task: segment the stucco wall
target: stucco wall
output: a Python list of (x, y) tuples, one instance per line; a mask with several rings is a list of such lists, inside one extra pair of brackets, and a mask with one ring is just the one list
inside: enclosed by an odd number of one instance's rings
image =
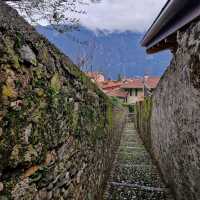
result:
[[(180, 200), (200, 200), (200, 118), (200, 22), (195, 22), (185, 30), (178, 33), (178, 49), (174, 56), (173, 60), (160, 81), (157, 88), (154, 92), (152, 102), (152, 113), (150, 113), (150, 118), (142, 124), (147, 124), (149, 119), (151, 129), (149, 133), (145, 132), (140, 132), (143, 136), (147, 135), (150, 146), (149, 148), (153, 154), (155, 159), (158, 163), (163, 175), (164, 179), (174, 192), (177, 199)], [(139, 127), (142, 131), (144, 128)]]
[(112, 103), (77, 67), (73, 65), (69, 58), (60, 53), (57, 49), (41, 36), (13, 10), (0, 1), (0, 199), (28, 200), (49, 199), (62, 199), (91, 200), (99, 198), (108, 172), (113, 160), (113, 154), (119, 142), (125, 111), (121, 108), (113, 107)]
[(192, 24), (186, 31), (178, 33), (178, 42), (179, 46), (170, 66), (167, 70), (153, 96), (153, 106), (151, 123), (152, 131), (152, 146), (155, 157), (159, 162), (160, 167), (167, 181), (173, 188), (177, 195), (177, 199), (192, 200), (200, 200), (200, 119), (200, 42), (200, 22)]
[(130, 93), (127, 99), (127, 103), (130, 104), (134, 104), (140, 101), (141, 101), (142, 97), (143, 99), (144, 93), (143, 89), (137, 89), (137, 97), (135, 94), (136, 90), (134, 89), (132, 89), (132, 96), (130, 96)]

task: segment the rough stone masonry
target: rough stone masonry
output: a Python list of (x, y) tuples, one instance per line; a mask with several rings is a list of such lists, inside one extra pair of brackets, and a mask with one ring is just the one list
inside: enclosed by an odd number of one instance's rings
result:
[(166, 182), (171, 188), (175, 195), (177, 200), (200, 200), (200, 22), (196, 21), (184, 30), (178, 32), (178, 48), (169, 67), (164, 74), (156, 90), (153, 95), (152, 102), (150, 100), (146, 100), (142, 105), (138, 105), (137, 112), (137, 127), (146, 145), (153, 155), (158, 164)]
[(0, 200), (7, 200), (11, 199), (18, 200), (58, 199), (91, 200), (100, 198), (105, 180), (113, 159), (113, 152), (120, 140), (120, 134), (122, 127), (122, 123), (125, 113), (123, 109), (112, 105), (112, 102), (64, 55), (61, 53), (51, 44), (36, 32), (34, 28), (27, 23), (11, 8), (0, 1)]

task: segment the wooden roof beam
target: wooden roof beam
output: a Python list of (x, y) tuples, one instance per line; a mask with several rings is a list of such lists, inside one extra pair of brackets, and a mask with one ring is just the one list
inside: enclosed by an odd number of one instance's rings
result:
[(152, 47), (151, 47), (146, 50), (148, 54), (151, 54), (166, 50), (168, 49), (169, 50), (173, 53), (176, 52), (178, 46), (177, 39), (177, 34), (174, 34), (165, 39), (161, 41)]

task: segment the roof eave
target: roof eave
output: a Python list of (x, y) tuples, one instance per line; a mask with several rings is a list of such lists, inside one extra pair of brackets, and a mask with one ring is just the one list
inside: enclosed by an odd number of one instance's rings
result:
[[(167, 3), (153, 24), (147, 32), (144, 37), (141, 43), (142, 46), (147, 48), (147, 50), (150, 49), (162, 41), (163, 42), (164, 42), (164, 47), (169, 48), (175, 44), (173, 43), (168, 43), (163, 40), (165, 40), (170, 37), (174, 35), (177, 31), (178, 30), (186, 25), (192, 21), (199, 16), (200, 16), (200, 2), (193, 0), (187, 1), (189, 0), (172, 0), (167, 2)], [(161, 50), (165, 49), (162, 44), (162, 46)]]

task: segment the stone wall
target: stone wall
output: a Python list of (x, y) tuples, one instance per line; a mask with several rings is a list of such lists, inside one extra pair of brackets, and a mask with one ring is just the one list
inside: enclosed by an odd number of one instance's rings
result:
[(135, 107), (135, 125), (137, 130), (147, 149), (152, 153), (151, 148), (152, 144), (151, 139), (151, 126), (150, 119), (151, 121), (152, 103), (152, 98), (150, 97), (146, 98), (145, 99), (143, 102), (138, 102)]
[(54, 46), (41, 36), (12, 9), (0, 1), (0, 200), (7, 200), (12, 199), (16, 200), (59, 199), (91, 200), (100, 198), (102, 189), (113, 160), (113, 156), (119, 141), (125, 113), (122, 108), (113, 107), (112, 102), (65, 56), (58, 51)]
[[(177, 200), (200, 200), (200, 118), (200, 40), (200, 22), (194, 22), (186, 29), (178, 33), (177, 42), (178, 40), (178, 48), (170, 65), (163, 76), (155, 92), (154, 91), (152, 102), (153, 102), (152, 111), (149, 119), (150, 121), (151, 130), (147, 132), (139, 132), (143, 135), (147, 135), (150, 144), (150, 149), (153, 153), (155, 159), (158, 163), (166, 182), (171, 188), (173, 190)], [(145, 129), (140, 127), (140, 131)], [(142, 125), (148, 122), (146, 120)]]

